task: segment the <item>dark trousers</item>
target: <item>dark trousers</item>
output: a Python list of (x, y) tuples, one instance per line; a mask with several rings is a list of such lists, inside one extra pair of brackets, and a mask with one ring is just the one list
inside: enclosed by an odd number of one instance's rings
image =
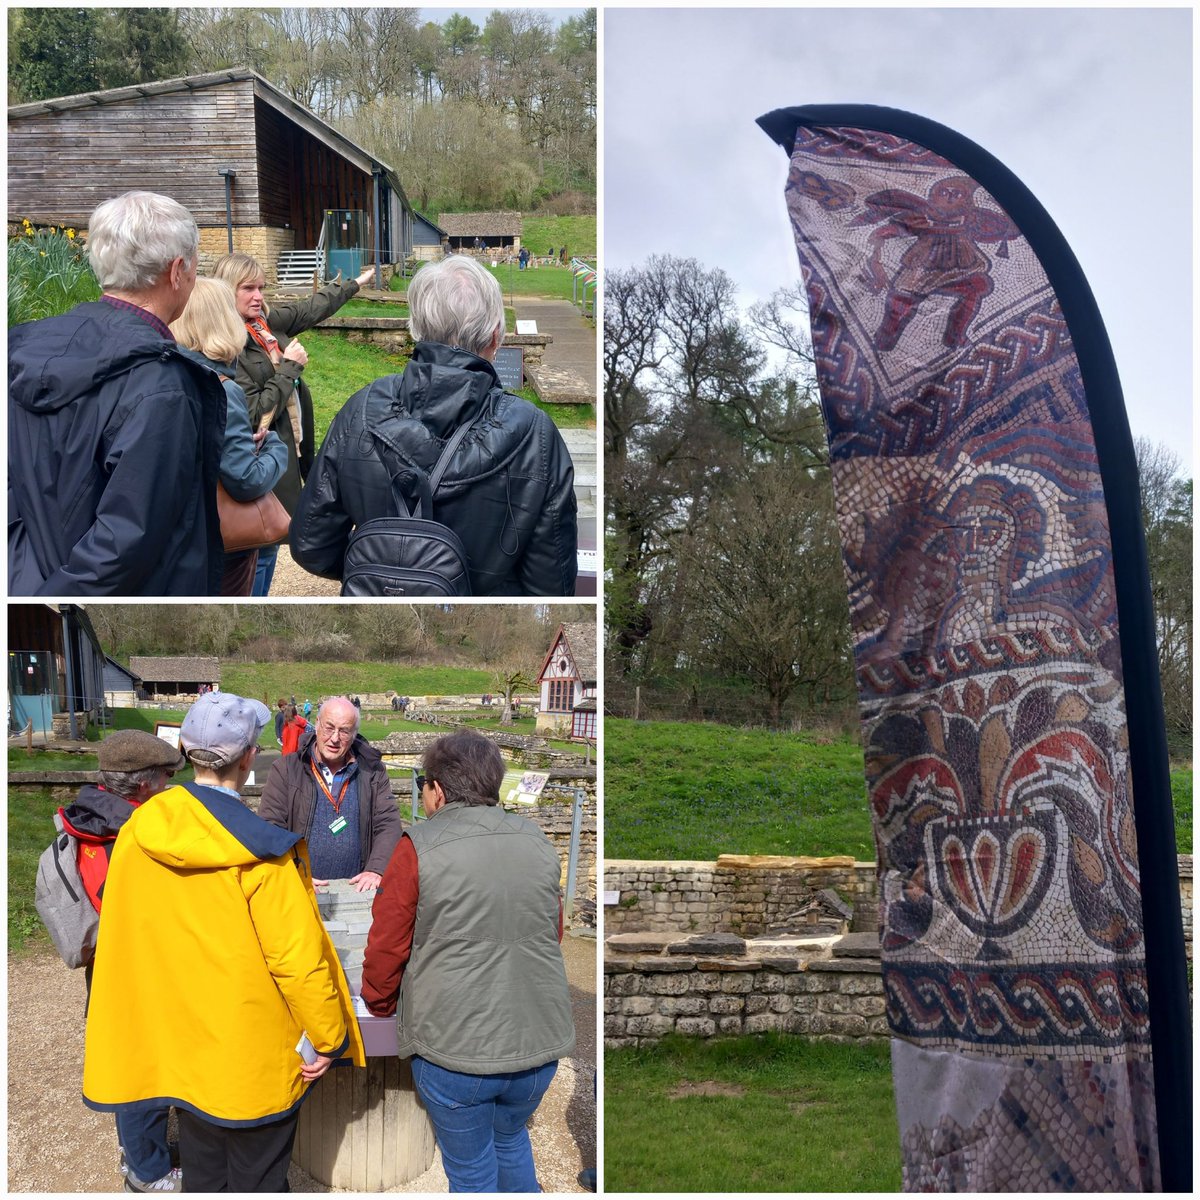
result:
[(179, 1113), (181, 1162), (185, 1191), (193, 1192), (288, 1192), (287, 1174), (298, 1122), (298, 1111), (280, 1121), (260, 1126), (231, 1128), (214, 1124), (180, 1108)]

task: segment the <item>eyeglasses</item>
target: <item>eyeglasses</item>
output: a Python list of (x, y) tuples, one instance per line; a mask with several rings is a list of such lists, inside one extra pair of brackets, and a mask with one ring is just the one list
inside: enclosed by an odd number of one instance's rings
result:
[(416, 781), (418, 792), (423, 791), (427, 784), (431, 787), (434, 786), (435, 781), (431, 778), (423, 774), (419, 774), (416, 778)]
[(336, 735), (344, 738), (351, 739), (355, 736), (356, 731), (354, 727), (345, 728), (339, 727), (323, 722), (317, 728), (327, 737), (331, 738)]

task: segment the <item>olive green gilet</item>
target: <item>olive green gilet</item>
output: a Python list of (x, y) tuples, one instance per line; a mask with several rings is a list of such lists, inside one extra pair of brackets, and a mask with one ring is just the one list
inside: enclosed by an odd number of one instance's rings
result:
[(553, 1061), (573, 1051), (575, 1035), (567, 981), (558, 936), (561, 866), (557, 852), (536, 824), (497, 807), (453, 803), (406, 830), (418, 856), (418, 900), (411, 957), (405, 969), (397, 1007), (399, 1056), (419, 1055), (449, 1070), (485, 1075), (524, 1070)]

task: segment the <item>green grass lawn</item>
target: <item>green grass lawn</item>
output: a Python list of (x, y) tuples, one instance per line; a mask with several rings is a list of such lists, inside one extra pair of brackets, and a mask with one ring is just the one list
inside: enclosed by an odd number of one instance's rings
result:
[(334, 315), (340, 317), (360, 316), (365, 317), (407, 317), (409, 313), (407, 304), (403, 303), (361, 299), (356, 297), (345, 304)]
[(836, 1044), (775, 1035), (707, 1041), (671, 1038), (650, 1049), (605, 1052), (604, 1145), (605, 1183), (607, 1192), (684, 1193), (899, 1191), (900, 1153), (887, 1044)]
[[(483, 264), (500, 284), (506, 303), (512, 303), (513, 298), (532, 297), (559, 299), (569, 301), (573, 299), (573, 273), (568, 267), (548, 266), (520, 271), (516, 263), (508, 264), (500, 263), (495, 267)], [(589, 289), (589, 298), (593, 298), (592, 289)]]
[[(862, 749), (856, 739), (825, 739), (810, 735), (747, 730), (707, 723), (638, 722), (608, 718), (605, 723), (605, 792), (604, 851), (607, 859), (714, 860), (721, 853), (801, 855), (850, 855), (867, 862), (875, 856), (864, 782)], [(1192, 766), (1173, 767), (1171, 777), (1178, 853), (1192, 853)]]
[(34, 903), (34, 889), (38, 860), (42, 852), (51, 843), (53, 832), (53, 815), (60, 803), (48, 792), (14, 789), (8, 795), (8, 837), (7, 856), (8, 878), (8, 945), (10, 954), (50, 948), (52, 944), (37, 913)]
[[(408, 361), (406, 357), (389, 353), (376, 346), (351, 343), (345, 334), (331, 331), (310, 330), (301, 339), (310, 357), (303, 375), (313, 395), (316, 435), (318, 447), (323, 440), (334, 417), (351, 395), (380, 377), (402, 372)], [(543, 404), (531, 389), (525, 388), (518, 393), (545, 411), (558, 427), (595, 427), (595, 408), (591, 405), (563, 405)]]
[(565, 244), (570, 255), (593, 259), (597, 252), (597, 218), (595, 214), (577, 216), (547, 216), (525, 215), (522, 221), (521, 244), (529, 249), (534, 255), (543, 256), (552, 246), (557, 254)]
[(1173, 803), (1175, 811), (1175, 826), (1177, 853), (1193, 854), (1193, 770), (1190, 764), (1184, 767), (1173, 768), (1171, 772), (1171, 783)]
[(713, 860), (721, 853), (801, 855), (852, 855), (858, 860), (872, 860), (874, 850), (863, 776), (862, 753), (856, 740), (819, 740), (811, 735), (742, 730), (711, 724), (637, 722), (607, 718), (605, 725), (605, 854), (606, 858)]
[(445, 667), (412, 667), (404, 665), (364, 662), (226, 663), (222, 665), (221, 687), (226, 690), (260, 699), (266, 693), (272, 706), (277, 698), (295, 695), (301, 704), (306, 696), (315, 703), (319, 695), (380, 693), (392, 690), (408, 696), (455, 695), (478, 696), (495, 688), (495, 675), (487, 670)]

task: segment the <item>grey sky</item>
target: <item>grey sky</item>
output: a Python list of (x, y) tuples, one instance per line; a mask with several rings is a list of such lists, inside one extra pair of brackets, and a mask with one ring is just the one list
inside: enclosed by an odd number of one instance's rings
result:
[(783, 198), (787, 155), (754, 124), (758, 116), (774, 108), (821, 102), (873, 103), (906, 109), (947, 125), (975, 141), (1015, 172), (1048, 210), (1084, 268), (1113, 343), (1133, 432), (1168, 444), (1192, 471), (1192, 240), (1191, 11), (1186, 9), (607, 9), (604, 14), (604, 255), (608, 267), (638, 265), (654, 252), (688, 256), (728, 272), (747, 304), (800, 277)]

